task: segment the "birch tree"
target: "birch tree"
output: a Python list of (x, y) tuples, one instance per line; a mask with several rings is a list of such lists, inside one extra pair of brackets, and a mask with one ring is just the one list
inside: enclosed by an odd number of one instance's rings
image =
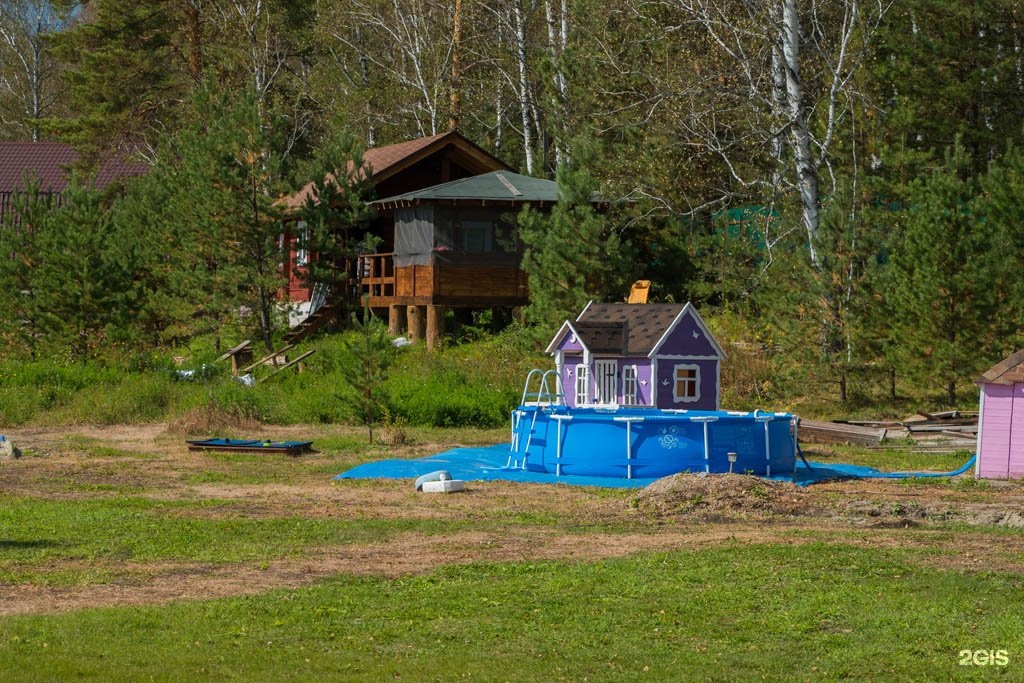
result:
[(317, 5), (317, 41), (329, 60), (318, 66), (322, 104), (329, 107), (332, 101), (346, 107), (345, 97), (362, 92), (362, 102), (371, 101), (379, 116), (360, 117), (378, 120), (363, 124), (376, 131), (383, 125), (405, 128), (416, 135), (425, 136), (440, 133), (448, 120), (452, 50), (452, 19), (447, 5), (434, 0), (353, 0), (345, 4), (325, 1)]
[[(691, 36), (703, 53), (695, 63), (696, 72), (678, 93), (667, 95), (663, 91), (651, 106), (672, 106), (673, 101), (684, 104), (676, 121), (684, 146), (715, 157), (731, 186), (770, 202), (788, 192), (796, 193), (811, 266), (819, 270), (822, 264), (818, 245), (822, 183), (835, 183), (834, 143), (841, 126), (848, 125), (861, 95), (854, 86), (871, 40), (890, 5), (890, 0), (774, 0), (768, 1), (666, 0), (659, 6), (675, 18), (665, 25), (665, 31)], [(635, 11), (650, 21), (651, 6), (639, 5)], [(785, 235), (778, 235), (768, 241), (768, 248)]]
[(537, 71), (536, 46), (532, 29), (538, 16), (539, 5), (537, 0), (495, 0), (483, 4), (482, 8), (493, 24), (498, 40), (477, 53), (477, 58), (488, 61), (497, 79), (496, 106), (498, 117), (505, 113), (501, 96), (506, 89), (514, 95), (516, 113), (509, 112), (509, 124), (517, 118), (515, 128), (521, 142), (520, 151), (526, 173), (531, 175), (538, 169), (537, 154), (539, 141), (542, 136), (541, 115), (538, 106), (537, 85), (535, 76)]
[(60, 90), (57, 74), (57, 64), (49, 48), (49, 36), (63, 27), (63, 20), (47, 0), (0, 0), (0, 137), (29, 138), (34, 141), (40, 140), (40, 120), (56, 112)]

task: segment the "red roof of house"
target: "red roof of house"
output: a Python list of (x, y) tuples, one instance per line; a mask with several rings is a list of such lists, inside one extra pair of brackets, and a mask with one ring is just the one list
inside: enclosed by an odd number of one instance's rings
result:
[[(26, 178), (33, 178), (38, 182), (40, 190), (60, 193), (68, 187), (70, 177), (69, 167), (77, 161), (79, 155), (70, 145), (54, 142), (0, 142), (0, 193), (23, 191)], [(116, 179), (134, 176), (146, 172), (148, 165), (115, 158), (102, 162), (93, 180), (93, 186), (101, 189)]]
[[(463, 152), (481, 163), (481, 173), (496, 170), (511, 170), (506, 164), (473, 143), (456, 131), (448, 132), (366, 150), (363, 155), (364, 167), (370, 169), (369, 181), (375, 185), (444, 147), (449, 144), (454, 144)], [(299, 209), (315, 191), (314, 183), (310, 182), (297, 192), (284, 198), (283, 201), (288, 209)]]

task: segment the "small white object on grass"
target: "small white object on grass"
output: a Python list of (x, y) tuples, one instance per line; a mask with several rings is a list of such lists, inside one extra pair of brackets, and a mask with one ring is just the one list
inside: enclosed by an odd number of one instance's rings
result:
[(460, 492), (465, 490), (465, 482), (461, 480), (452, 480), (444, 480), (424, 482), (421, 488), (422, 492), (427, 493), (443, 493)]

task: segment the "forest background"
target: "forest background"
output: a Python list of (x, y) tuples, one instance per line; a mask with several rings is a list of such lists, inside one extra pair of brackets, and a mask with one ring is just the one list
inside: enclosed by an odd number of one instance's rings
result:
[[(522, 326), (445, 367), (480, 365), (480, 356), (516, 347), (523, 358), (588, 299), (621, 300), (633, 279), (651, 279), (653, 301), (694, 301), (732, 352), (728, 380), (734, 402), (795, 407), (826, 398), (847, 409), (900, 410), (907, 395), (932, 407), (974, 403), (973, 379), (1023, 343), (1022, 225), (1024, 73), (1024, 6), (1012, 0), (951, 3), (944, 0), (654, 0), (94, 0), (88, 1), (0, 0), (0, 139), (69, 141), (83, 155), (76, 182), (61, 205), (29, 192), (1, 233), (0, 304), (4, 385), (24, 389), (57, 367), (89, 366), (100, 380), (109, 366), (142, 371), (159, 367), (184, 349), (200, 359), (206, 351), (251, 336), (271, 345), (283, 330), (273, 304), (279, 281), (280, 198), (370, 148), (454, 128), (524, 173), (559, 179), (564, 201), (548, 216), (528, 212), (520, 218), (533, 299)], [(149, 173), (101, 193), (89, 188), (90, 165), (113, 153), (149, 163)], [(364, 220), (364, 197), (349, 178), (347, 211), (333, 217), (308, 206), (310, 222), (327, 227)], [(9, 396), (3, 422), (21, 422), (36, 410)], [(70, 376), (61, 373), (42, 403), (59, 406)], [(301, 419), (340, 417), (318, 403)], [(342, 354), (325, 349), (317, 360), (327, 372)], [(433, 417), (423, 421), (489, 423), (491, 418)], [(245, 403), (238, 387), (226, 387), (219, 399)], [(410, 415), (426, 399), (391, 405)], [(598, 213), (587, 200), (596, 194), (607, 208)]]

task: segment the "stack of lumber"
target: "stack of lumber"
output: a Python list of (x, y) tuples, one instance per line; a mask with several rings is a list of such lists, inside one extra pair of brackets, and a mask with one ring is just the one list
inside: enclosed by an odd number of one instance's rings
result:
[(882, 445), (885, 440), (901, 440), (899, 447), (904, 447), (916, 452), (951, 452), (975, 449), (978, 424), (977, 414), (957, 411), (948, 411), (939, 413), (919, 413), (900, 420), (825, 422), (801, 419), (799, 429), (800, 439), (811, 443), (846, 444), (891, 448), (893, 444)]
[(906, 418), (903, 422), (910, 436), (921, 450), (942, 451), (973, 450), (976, 446), (978, 427), (978, 417), (976, 413), (965, 414), (955, 410), (941, 413), (927, 414), (922, 413)]
[(885, 437), (887, 429), (868, 426), (864, 426), (845, 423), (809, 420), (801, 418), (799, 424), (799, 435), (801, 440), (814, 443), (867, 445), (872, 446), (880, 444)]

